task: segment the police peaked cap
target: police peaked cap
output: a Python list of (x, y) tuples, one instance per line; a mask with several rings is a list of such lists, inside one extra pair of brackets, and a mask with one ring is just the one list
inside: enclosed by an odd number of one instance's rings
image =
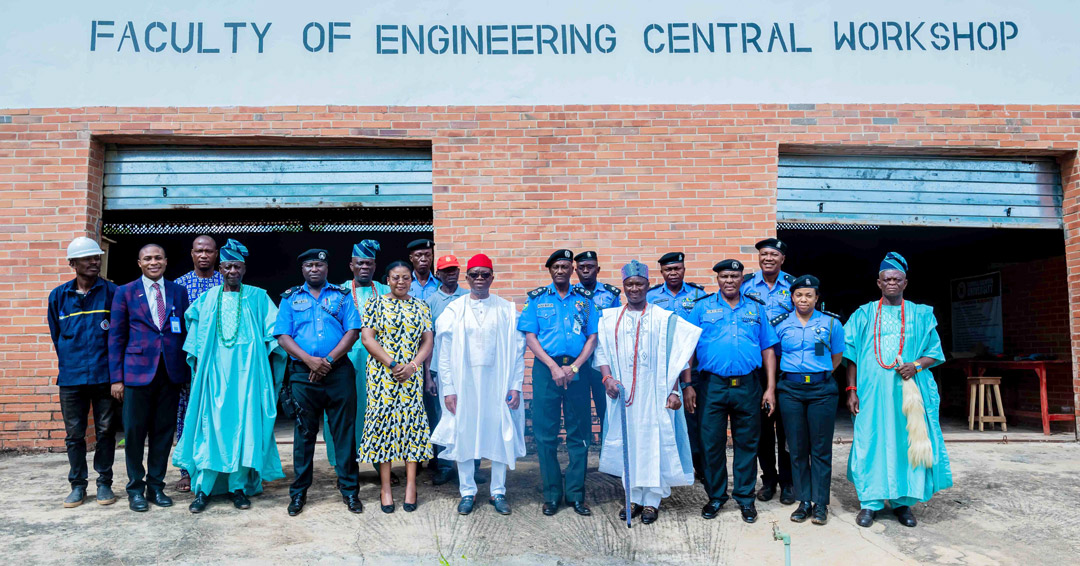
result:
[(658, 262), (661, 266), (666, 265), (672, 263), (679, 263), (684, 262), (684, 254), (680, 252), (670, 252), (665, 254), (659, 258)]
[(820, 282), (818, 278), (808, 274), (797, 277), (791, 284), (790, 289), (791, 293), (800, 288), (811, 288), (817, 290), (820, 288)]
[(323, 249), (309, 249), (299, 255), (297, 259), (301, 263), (308, 261), (318, 261), (327, 262), (329, 257), (327, 251)]
[(418, 239), (412, 241), (408, 243), (406, 247), (408, 251), (412, 251), (420, 249), (433, 249), (435, 244), (432, 240), (428, 239)]
[(556, 261), (563, 260), (571, 261), (574, 256), (573, 251), (566, 249), (560, 249), (552, 253), (547, 260), (544, 267), (550, 268)]
[(786, 256), (788, 247), (787, 244), (776, 238), (769, 238), (760, 241), (755, 244), (755, 248), (759, 250), (766, 248), (771, 248), (776, 250)]
[(744, 268), (742, 262), (732, 259), (726, 259), (716, 263), (713, 267), (713, 271), (717, 273), (724, 271), (737, 271), (742, 272)]
[(598, 260), (597, 252), (593, 251), (586, 251), (576, 255), (574, 258), (574, 262), (579, 262), (587, 260)]

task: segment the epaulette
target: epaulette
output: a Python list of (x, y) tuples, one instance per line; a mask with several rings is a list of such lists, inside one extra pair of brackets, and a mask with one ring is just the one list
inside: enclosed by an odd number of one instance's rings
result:
[(793, 276), (787, 273), (783, 273), (783, 277), (784, 281), (788, 283), (789, 285), (794, 283), (795, 279)]
[(649, 288), (650, 291), (653, 290), (657, 289), (666, 284), (664, 283), (659, 283), (655, 285), (654, 285)]
[(762, 305), (766, 305), (766, 302), (755, 295), (743, 294), (743, 296), (756, 302)]
[(603, 285), (605, 289), (617, 296), (621, 295), (621, 289), (610, 284), (606, 283), (603, 284)]
[(541, 286), (527, 293), (530, 299), (534, 299), (539, 296), (543, 294), (548, 290), (548, 286)]
[(689, 282), (684, 282), (684, 285), (701, 290), (705, 290), (703, 286), (695, 283)]
[(338, 291), (344, 293), (348, 294), (347, 293), (346, 289), (342, 286), (338, 285), (328, 282), (326, 282), (326, 287), (330, 289)]
[(754, 277), (755, 272), (748, 272), (750, 273), (745, 273), (743, 277), (743, 281), (744, 283), (750, 280)]
[(841, 318), (838, 314), (830, 312), (831, 311), (820, 310), (819, 312), (828, 316), (830, 316), (837, 319), (838, 320)]
[(704, 299), (706, 299), (716, 294), (717, 293), (710, 293), (695, 299), (694, 300), (695, 303)]
[(279, 295), (283, 298), (287, 298), (302, 288), (302, 284), (288, 289)]
[(787, 319), (790, 316), (791, 312), (786, 312), (775, 317), (770, 320), (770, 325), (775, 326)]
[(573, 291), (579, 294), (588, 299), (592, 299), (594, 295), (594, 292), (583, 288), (584, 287), (574, 287)]

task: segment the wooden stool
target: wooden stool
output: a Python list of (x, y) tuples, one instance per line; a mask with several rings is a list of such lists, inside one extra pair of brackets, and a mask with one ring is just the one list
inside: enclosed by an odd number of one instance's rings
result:
[[(980, 431), (984, 431), (984, 423), (989, 423), (993, 430), (993, 423), (1001, 423), (1001, 431), (1007, 432), (1006, 418), (1003, 411), (1002, 401), (1000, 391), (1001, 377), (981, 377), (968, 377), (969, 391), (969, 430), (973, 430), (977, 421)], [(976, 415), (976, 406), (978, 406), (978, 415)], [(995, 416), (995, 404), (997, 413)]]

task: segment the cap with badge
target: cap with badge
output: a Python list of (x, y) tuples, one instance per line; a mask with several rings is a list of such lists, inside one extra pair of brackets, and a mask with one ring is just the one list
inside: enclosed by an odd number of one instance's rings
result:
[(407, 251), (413, 251), (423, 249), (433, 249), (435, 244), (432, 240), (428, 239), (418, 239), (410, 242), (406, 245)]
[(327, 262), (328, 258), (328, 252), (324, 249), (309, 249), (298, 256), (298, 261), (302, 264), (309, 261), (318, 261)]
[(769, 248), (777, 250), (783, 255), (787, 255), (787, 251), (788, 247), (787, 244), (776, 238), (769, 238), (760, 241), (755, 244), (755, 248), (760, 251), (764, 248)]
[(574, 256), (573, 251), (566, 249), (560, 249), (552, 253), (547, 260), (544, 267), (550, 268), (556, 261), (564, 260), (571, 261)]
[(797, 277), (791, 284), (790, 289), (791, 293), (798, 289), (805, 288), (809, 288), (817, 290), (820, 288), (820, 282), (818, 278), (808, 274)]
[(684, 262), (684, 254), (681, 252), (670, 252), (665, 254), (659, 258), (658, 263), (662, 266), (672, 263), (680, 263)]
[(589, 260), (598, 261), (597, 252), (593, 251), (587, 251), (577, 254), (574, 258), (574, 262), (579, 262)]
[(460, 266), (459, 262), (456, 256), (452, 255), (448, 255), (438, 258), (436, 264), (436, 271), (440, 271), (449, 268), (459, 268)]
[(737, 271), (742, 272), (744, 268), (743, 264), (740, 261), (732, 259), (726, 259), (716, 263), (713, 267), (713, 271), (717, 273), (724, 271)]

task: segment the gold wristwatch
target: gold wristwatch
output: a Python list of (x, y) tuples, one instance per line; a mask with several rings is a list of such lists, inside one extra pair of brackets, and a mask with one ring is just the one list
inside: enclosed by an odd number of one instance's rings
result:
[(575, 374), (579, 373), (579, 369), (576, 365), (572, 364), (570, 365), (571, 371)]

